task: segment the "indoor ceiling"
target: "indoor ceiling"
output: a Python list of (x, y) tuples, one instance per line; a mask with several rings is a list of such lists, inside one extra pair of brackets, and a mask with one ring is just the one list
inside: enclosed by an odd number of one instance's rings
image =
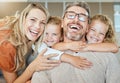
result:
[[(80, 0), (0, 0), (0, 2), (31, 2), (29, 1), (38, 2), (69, 2), (80, 1)], [(120, 0), (82, 0), (81, 1), (92, 2), (120, 2)]]

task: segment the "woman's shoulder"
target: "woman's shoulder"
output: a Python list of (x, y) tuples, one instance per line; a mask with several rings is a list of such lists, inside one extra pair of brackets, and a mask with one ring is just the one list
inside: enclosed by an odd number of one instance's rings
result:
[(15, 67), (15, 60), (16, 52), (16, 48), (9, 42), (4, 42), (0, 44), (0, 60), (1, 58), (0, 63), (0, 69), (11, 72), (14, 71)]

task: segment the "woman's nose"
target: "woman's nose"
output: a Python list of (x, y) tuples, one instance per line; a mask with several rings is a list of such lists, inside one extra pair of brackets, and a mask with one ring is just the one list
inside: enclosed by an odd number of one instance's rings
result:
[(34, 24), (35, 28), (40, 28), (40, 24), (37, 22)]

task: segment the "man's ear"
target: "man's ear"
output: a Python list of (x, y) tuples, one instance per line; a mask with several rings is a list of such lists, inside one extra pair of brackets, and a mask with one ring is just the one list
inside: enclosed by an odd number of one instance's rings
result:
[(90, 24), (87, 25), (86, 33), (88, 33), (90, 26)]

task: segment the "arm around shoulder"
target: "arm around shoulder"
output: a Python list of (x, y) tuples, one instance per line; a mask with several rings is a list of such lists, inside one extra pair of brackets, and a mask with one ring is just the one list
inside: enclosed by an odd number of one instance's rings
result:
[(116, 44), (112, 43), (95, 43), (93, 44), (87, 44), (85, 48), (82, 50), (87, 51), (92, 51), (105, 52), (111, 52), (115, 53), (118, 52), (118, 46)]

